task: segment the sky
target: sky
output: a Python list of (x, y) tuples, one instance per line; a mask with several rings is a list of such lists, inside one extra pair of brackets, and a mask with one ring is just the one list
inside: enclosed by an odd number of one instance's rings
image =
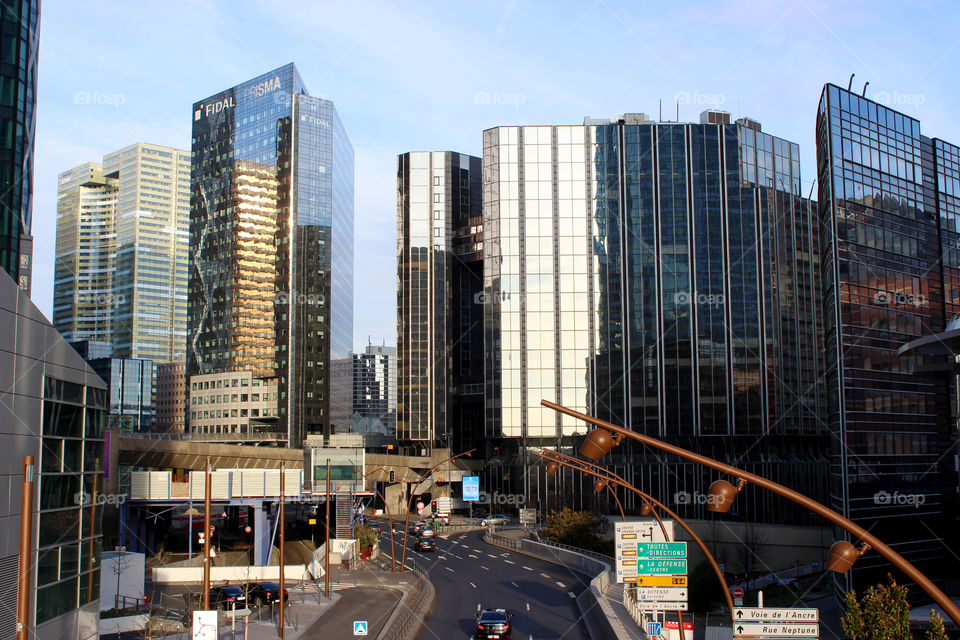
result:
[(448, 150), (482, 156), (482, 130), (501, 125), (580, 124), (585, 116), (603, 119), (637, 111), (670, 120), (698, 122), (702, 110), (713, 107), (758, 120), (764, 131), (800, 144), (805, 192), (815, 177), (815, 115), (822, 87), (828, 81), (845, 87), (852, 72), (858, 93), (869, 80), (865, 95), (921, 120), (922, 134), (959, 143), (960, 4), (953, 2), (912, 2), (777, 0), (770, 2), (508, 1), (457, 2), (109, 1), (44, 0), (42, 5), (35, 168), (33, 301), (52, 317), (57, 174), (138, 141), (190, 149), (191, 103), (293, 61), (312, 95), (333, 100), (355, 149), (355, 200), (354, 343), (358, 351), (369, 341), (396, 345), (396, 155), (415, 150)]

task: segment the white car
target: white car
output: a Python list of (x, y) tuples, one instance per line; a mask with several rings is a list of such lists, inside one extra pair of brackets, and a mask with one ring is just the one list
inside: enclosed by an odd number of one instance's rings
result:
[(480, 519), (478, 524), (483, 527), (487, 526), (491, 524), (495, 524), (500, 525), (509, 523), (510, 517), (506, 515), (498, 514)]

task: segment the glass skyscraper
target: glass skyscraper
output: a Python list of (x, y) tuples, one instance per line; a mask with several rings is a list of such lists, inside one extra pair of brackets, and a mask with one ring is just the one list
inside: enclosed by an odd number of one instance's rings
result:
[(33, 160), (36, 119), (36, 98), (40, 11), (40, 0), (12, 0), (0, 4), (0, 28), (3, 46), (0, 50), (0, 268), (6, 271), (18, 283), (19, 287), (29, 293), (31, 285), (32, 259), (32, 235)]
[[(817, 114), (817, 143), (820, 235), (822, 246), (828, 403), (827, 421), (832, 438), (831, 506), (886, 542), (930, 577), (955, 577), (957, 571), (948, 540), (955, 540), (957, 512), (955, 399), (951, 398), (951, 378), (931, 370), (936, 360), (917, 352), (898, 354), (899, 349), (912, 341), (939, 333), (960, 316), (960, 148), (949, 143), (924, 136), (917, 120), (830, 83), (824, 87)], [(872, 551), (859, 560), (849, 576), (856, 589), (883, 581), (890, 565)]]
[(113, 357), (151, 360), (158, 363), (182, 360), (186, 344), (188, 232), (189, 216), (190, 164), (188, 152), (155, 144), (137, 143), (104, 156), (102, 163), (87, 163), (58, 175), (57, 236), (53, 318), (55, 327), (70, 341), (110, 341)]
[(299, 446), (308, 432), (328, 433), (349, 427), (352, 399), (352, 367), (354, 152), (332, 101), (310, 97), (293, 63), (194, 103), (193, 111), (187, 376), (248, 372), (267, 385), (276, 384), (278, 429), (287, 434), (291, 448)]
[(444, 445), (459, 453), (481, 445), (483, 434), (483, 312), (485, 300), (483, 289), (483, 227), (481, 197), (482, 159), (449, 151), (445, 152), (411, 152), (398, 156), (397, 170), (398, 199), (397, 203), (398, 309), (397, 439), (415, 451)]
[(396, 347), (368, 344), (364, 353), (353, 355), (353, 431), (359, 433), (379, 432), (392, 436), (396, 433), (396, 399), (397, 351)]
[[(527, 453), (530, 446), (569, 447), (586, 426), (540, 406), (543, 398), (748, 469), (823, 500), (826, 495), (825, 429), (817, 419), (823, 400), (820, 390), (819, 277), (811, 202), (801, 195), (798, 145), (762, 132), (758, 122), (746, 119), (731, 124), (727, 113), (707, 112), (699, 124), (650, 122), (643, 114), (627, 114), (616, 121), (587, 121), (581, 126), (501, 127), (484, 132), (484, 271), (486, 375), (486, 436), (514, 454), (502, 457), (504, 491), (525, 493), (530, 500), (551, 501), (553, 493), (581, 495), (590, 489), (570, 490), (576, 476), (548, 492), (543, 471)], [(643, 489), (672, 501), (681, 517), (703, 517), (711, 471), (624, 444), (603, 461)], [(761, 522), (809, 522), (810, 515), (770, 494), (754, 492), (739, 498), (734, 516)]]

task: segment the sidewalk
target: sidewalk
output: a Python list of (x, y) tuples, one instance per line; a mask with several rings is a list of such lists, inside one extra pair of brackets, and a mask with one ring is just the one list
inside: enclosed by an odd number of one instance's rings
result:
[[(416, 578), (411, 572), (401, 573), (391, 573), (389, 567), (385, 570), (375, 566), (373, 562), (365, 562), (360, 568), (348, 570), (338, 567), (331, 567), (331, 588), (333, 592), (328, 600), (323, 594), (325, 581), (320, 580), (289, 588), (289, 603), (285, 612), (285, 640), (296, 640), (309, 629), (342, 598), (336, 591), (358, 587), (387, 587), (407, 593)], [(257, 621), (258, 611), (251, 612), (244, 636), (244, 616), (238, 614), (234, 628), (231, 633), (231, 619), (227, 612), (219, 612), (219, 640), (273, 640), (278, 637), (277, 614), (273, 611), (272, 620), (268, 620), (269, 613), (265, 608), (258, 614), (264, 621)], [(192, 634), (186, 633), (168, 634), (161, 637), (173, 640), (190, 640)]]

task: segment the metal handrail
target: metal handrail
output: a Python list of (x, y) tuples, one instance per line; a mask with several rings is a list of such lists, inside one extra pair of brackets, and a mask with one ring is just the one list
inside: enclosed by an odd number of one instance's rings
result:
[(409, 559), (404, 564), (403, 568), (412, 570), (418, 577), (415, 588), (416, 592), (407, 608), (406, 613), (394, 625), (393, 629), (386, 635), (382, 636), (383, 640), (401, 640), (407, 637), (413, 623), (417, 623), (416, 627), (412, 627), (414, 631), (419, 628), (419, 623), (423, 613), (422, 606), (429, 590), (427, 586), (430, 582), (426, 572), (415, 560)]

